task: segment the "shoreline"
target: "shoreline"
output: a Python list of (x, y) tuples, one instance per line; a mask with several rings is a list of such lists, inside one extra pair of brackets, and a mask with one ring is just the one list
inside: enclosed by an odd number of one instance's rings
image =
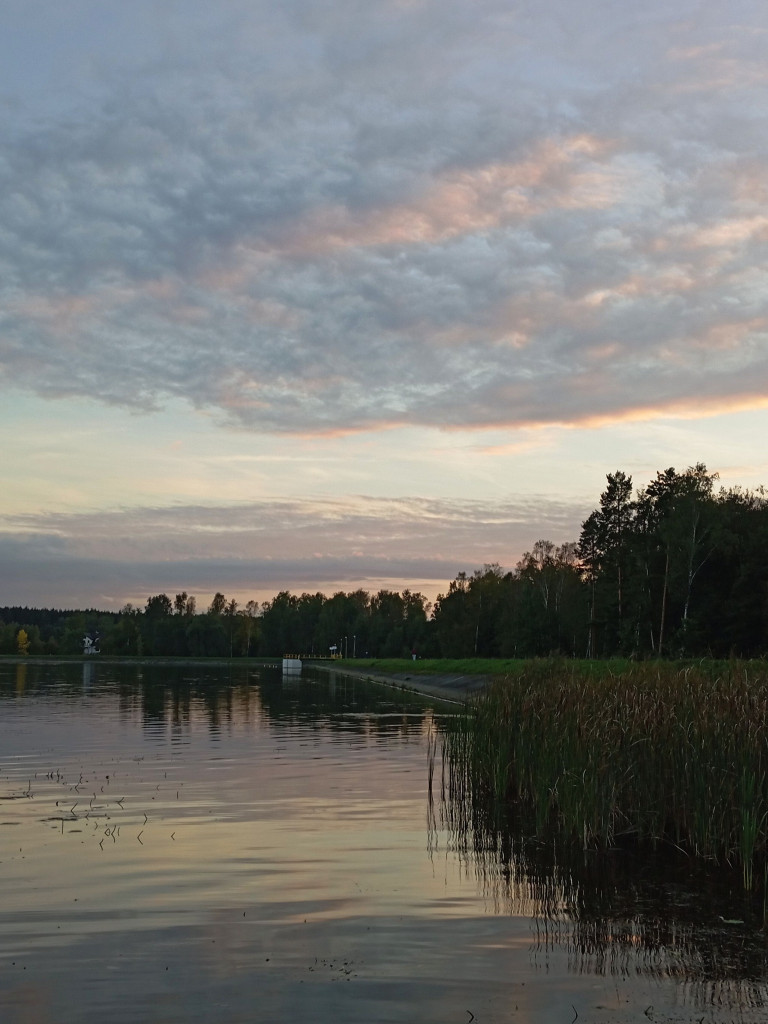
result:
[[(467, 700), (481, 691), (491, 682), (491, 675), (395, 673), (373, 672), (368, 669), (359, 669), (340, 663), (307, 659), (302, 664), (307, 667), (330, 673), (335, 672), (363, 681), (369, 681), (455, 704), (465, 704)], [(94, 664), (140, 666), (204, 665), (222, 667), (238, 664), (243, 667), (280, 666), (280, 659), (269, 660), (214, 658), (201, 658), (93, 656), (24, 656), (8, 655), (0, 658), (0, 664), (33, 665), (57, 665)]]
[(483, 675), (447, 674), (378, 673), (363, 669), (357, 670), (346, 666), (337, 668), (330, 665), (314, 663), (310, 661), (307, 666), (329, 672), (336, 672), (364, 681), (370, 681), (409, 691), (450, 703), (464, 705), (467, 700), (481, 691), (491, 682), (491, 676)]

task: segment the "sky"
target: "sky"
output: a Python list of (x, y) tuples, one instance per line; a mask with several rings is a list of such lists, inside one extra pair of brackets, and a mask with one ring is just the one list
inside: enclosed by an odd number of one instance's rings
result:
[(416, 589), (432, 600), (458, 574), (494, 562), (511, 569), (536, 540), (574, 541), (612, 472), (621, 469), (643, 487), (662, 469), (704, 462), (725, 487), (768, 483), (768, 7), (763, 0), (536, 0), (66, 0), (1, 0), (0, 31), (0, 604), (116, 609), (160, 592), (194, 594), (203, 607), (217, 589), (242, 602), (268, 600), (278, 591)]

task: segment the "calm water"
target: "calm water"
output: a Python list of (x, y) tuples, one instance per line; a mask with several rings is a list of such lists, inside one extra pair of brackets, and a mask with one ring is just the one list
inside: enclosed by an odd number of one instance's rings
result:
[[(531, 841), (520, 824), (489, 825), (470, 809), (441, 798), (439, 755), (440, 712), (421, 699), (348, 679), (306, 674), (298, 680), (267, 671), (186, 666), (182, 669), (123, 667), (94, 662), (85, 666), (0, 665), (0, 1022), (32, 1024), (103, 1021), (180, 1022), (505, 1022), (756, 1021), (766, 1019), (766, 953), (763, 933), (739, 895), (684, 867), (618, 854), (592, 862)], [(430, 799), (430, 753), (437, 737), (438, 762)]]

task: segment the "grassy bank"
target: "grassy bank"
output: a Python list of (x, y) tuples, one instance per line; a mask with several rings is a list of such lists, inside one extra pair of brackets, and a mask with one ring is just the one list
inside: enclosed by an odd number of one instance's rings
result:
[(556, 825), (585, 845), (609, 845), (624, 836), (673, 844), (695, 856), (740, 866), (747, 889), (766, 862), (768, 809), (768, 667), (758, 663), (712, 663), (684, 666), (653, 663), (624, 667), (565, 662), (528, 662), (490, 686), (470, 702), (467, 716), (455, 720), (444, 746), (448, 786), (474, 800), (515, 800), (531, 809), (540, 830)]
[[(527, 671), (536, 662), (529, 659), (512, 659), (492, 658), (438, 659), (419, 658), (415, 660), (407, 659), (354, 658), (334, 660), (338, 666), (391, 674), (432, 675), (476, 675), (488, 677), (516, 677)], [(620, 673), (630, 668), (634, 662), (624, 659), (573, 662), (582, 674), (601, 676)]]
[(357, 658), (355, 659), (338, 659), (339, 666), (380, 673), (396, 675), (408, 674), (413, 675), (465, 675), (504, 676), (520, 672), (526, 663), (522, 660), (508, 659), (485, 659), (481, 658), (461, 659), (397, 659)]

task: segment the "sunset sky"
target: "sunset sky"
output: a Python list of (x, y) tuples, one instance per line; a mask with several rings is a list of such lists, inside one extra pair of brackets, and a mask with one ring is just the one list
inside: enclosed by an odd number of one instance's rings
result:
[(705, 462), (727, 486), (768, 484), (768, 11), (765, 0), (536, 0), (2, 0), (0, 27), (0, 603), (115, 609), (162, 591), (266, 600), (278, 590), (417, 589), (432, 598), (457, 574), (494, 561), (509, 569), (538, 538), (574, 540), (609, 473), (622, 468), (643, 486), (662, 468)]

